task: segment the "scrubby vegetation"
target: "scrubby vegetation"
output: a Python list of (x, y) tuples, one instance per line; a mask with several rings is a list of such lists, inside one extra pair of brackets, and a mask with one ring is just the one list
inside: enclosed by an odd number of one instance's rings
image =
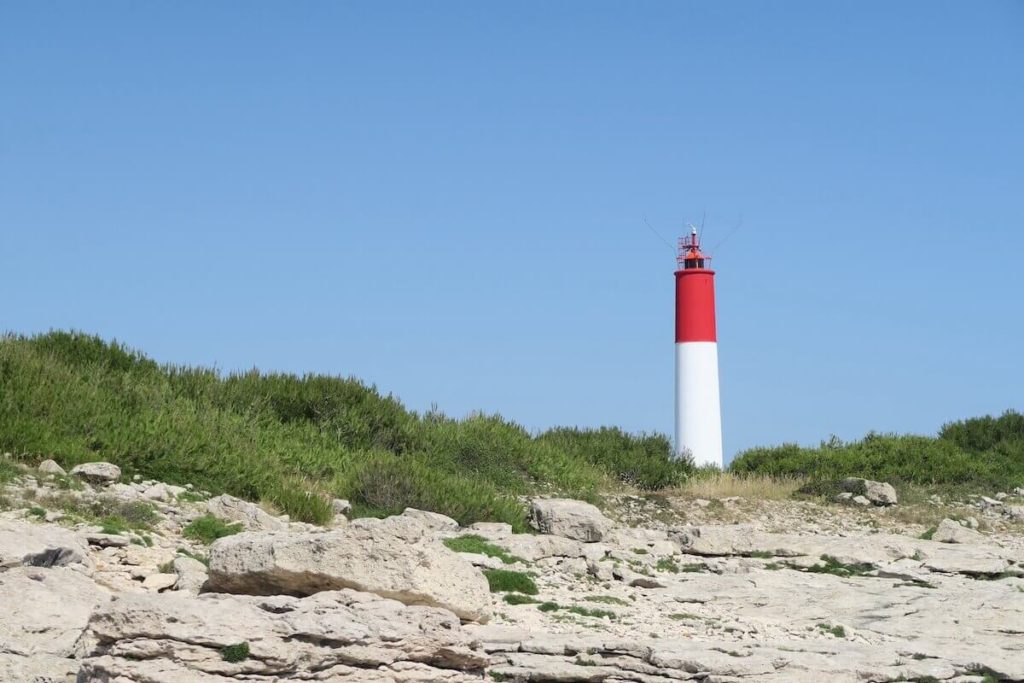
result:
[[(442, 512), (465, 524), (483, 520), (506, 521), (519, 531), (525, 528), (523, 507), (515, 498), (541, 490), (592, 500), (600, 489), (622, 482), (646, 489), (681, 483), (693, 469), (688, 462), (669, 462), (670, 442), (662, 435), (630, 435), (615, 429), (557, 429), (536, 436), (500, 416), (476, 415), (459, 421), (436, 411), (420, 415), (355, 379), (317, 375), (300, 376), (253, 371), (226, 375), (211, 369), (162, 365), (120, 344), (73, 332), (53, 332), (32, 337), (9, 335), (0, 338), (0, 449), (32, 462), (51, 456), (66, 467), (100, 458), (118, 464), (126, 476), (136, 475), (267, 502), (298, 520), (323, 522), (331, 518), (330, 497), (349, 498), (357, 515), (387, 515), (409, 506)], [(0, 460), (0, 483), (15, 472)]]
[(767, 475), (778, 478), (802, 478), (809, 482), (803, 490), (810, 493), (834, 493), (841, 478), (855, 476), (894, 483), (989, 493), (1024, 485), (1024, 415), (1008, 410), (1000, 417), (981, 417), (945, 424), (936, 437), (868, 434), (863, 440), (847, 443), (834, 439), (815, 448), (806, 448), (791, 444), (770, 448), (755, 448), (740, 454), (730, 466), (734, 473)]
[(468, 534), (443, 540), (443, 544), (450, 549), (457, 552), (479, 554), (500, 559), (504, 564), (511, 564), (524, 561), (504, 549), (489, 542), (481, 536), (473, 534)]
[(242, 531), (242, 523), (228, 523), (212, 515), (207, 514), (197, 518), (185, 527), (182, 532), (184, 536), (208, 545), (217, 539), (236, 534)]
[(523, 572), (501, 569), (484, 569), (483, 573), (487, 579), (491, 592), (516, 592), (528, 595), (535, 595), (539, 592), (536, 584), (530, 576)]

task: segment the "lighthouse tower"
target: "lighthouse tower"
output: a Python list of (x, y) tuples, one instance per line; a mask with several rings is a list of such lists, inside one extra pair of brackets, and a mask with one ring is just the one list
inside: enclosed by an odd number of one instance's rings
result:
[(709, 269), (710, 257), (701, 252), (697, 230), (691, 226), (689, 238), (679, 238), (679, 252), (677, 257), (675, 337), (676, 341), (675, 408), (675, 440), (676, 458), (691, 454), (696, 465), (716, 465), (721, 467), (723, 462), (714, 291), (714, 271)]

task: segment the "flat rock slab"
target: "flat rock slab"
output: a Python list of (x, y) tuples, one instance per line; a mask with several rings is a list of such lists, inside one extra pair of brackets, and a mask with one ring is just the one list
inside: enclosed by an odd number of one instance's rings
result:
[(91, 565), (86, 541), (76, 533), (58, 526), (38, 524), (16, 520), (0, 520), (0, 570), (6, 567), (21, 566), (36, 566), (40, 567), (63, 566), (77, 564)]
[[(0, 651), (25, 657), (44, 654), (59, 657), (68, 657), (74, 654), (75, 647), (86, 628), (88, 620), (94, 609), (109, 602), (111, 594), (80, 572), (65, 568), (16, 567), (0, 572), (0, 603), (3, 613), (0, 623)], [(27, 668), (32, 668), (27, 662), (21, 662)], [(33, 680), (5, 678), (0, 680)]]
[(446, 547), (420, 522), (409, 517), (400, 516), (382, 520), (360, 519), (343, 528), (323, 533), (243, 533), (217, 540), (210, 548), (209, 578), (205, 588), (209, 591), (255, 595), (285, 594), (298, 596), (345, 588), (373, 593), (411, 605), (428, 605), (446, 608), (465, 620), (486, 621), (490, 613), (490, 595), (487, 581), (479, 571)]
[[(261, 597), (206, 594), (197, 598), (170, 594), (126, 595), (98, 610), (90, 621), (90, 634), (97, 644), (82, 666), (78, 681), (168, 681), (236, 681), (240, 677), (264, 680), (312, 680), (336, 681), (446, 681), (461, 683), (478, 680), (489, 658), (461, 627), (458, 617), (444, 609), (408, 605), (353, 591), (330, 591), (303, 598), (280, 596)], [(221, 649), (242, 643), (249, 646), (249, 656), (236, 664), (224, 660)]]

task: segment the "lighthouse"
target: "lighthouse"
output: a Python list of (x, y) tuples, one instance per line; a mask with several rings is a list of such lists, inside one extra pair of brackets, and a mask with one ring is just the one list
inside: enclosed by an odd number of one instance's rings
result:
[(690, 236), (679, 239), (676, 271), (675, 356), (675, 453), (677, 458), (690, 454), (696, 465), (714, 465), (721, 467), (723, 463), (714, 290), (714, 271), (709, 268), (710, 257), (701, 252), (697, 229), (691, 226)]

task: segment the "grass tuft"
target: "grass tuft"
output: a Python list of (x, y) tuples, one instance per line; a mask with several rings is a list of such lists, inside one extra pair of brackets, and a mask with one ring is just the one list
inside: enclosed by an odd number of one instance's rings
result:
[(617, 615), (616, 613), (609, 610), (590, 608), (579, 605), (573, 605), (566, 610), (573, 614), (586, 617), (615, 619)]
[(805, 571), (811, 573), (819, 573), (830, 574), (841, 577), (850, 577), (861, 576), (869, 572), (874, 570), (874, 566), (867, 563), (855, 563), (849, 564), (843, 563), (833, 556), (827, 555), (821, 555), (822, 563), (810, 566)]
[(534, 604), (538, 602), (537, 600), (521, 593), (508, 593), (503, 596), (503, 601), (508, 604), (513, 605)]
[(208, 514), (194, 520), (182, 530), (184, 536), (208, 545), (221, 538), (239, 533), (243, 530), (241, 523), (228, 523), (212, 515)]
[(443, 545), (456, 552), (479, 554), (500, 559), (504, 564), (511, 564), (524, 561), (520, 558), (512, 555), (502, 548), (490, 543), (480, 535), (468, 534), (443, 540)]
[(536, 584), (530, 576), (522, 572), (503, 569), (486, 569), (483, 573), (487, 579), (491, 592), (516, 592), (528, 595), (535, 595), (539, 592)]

